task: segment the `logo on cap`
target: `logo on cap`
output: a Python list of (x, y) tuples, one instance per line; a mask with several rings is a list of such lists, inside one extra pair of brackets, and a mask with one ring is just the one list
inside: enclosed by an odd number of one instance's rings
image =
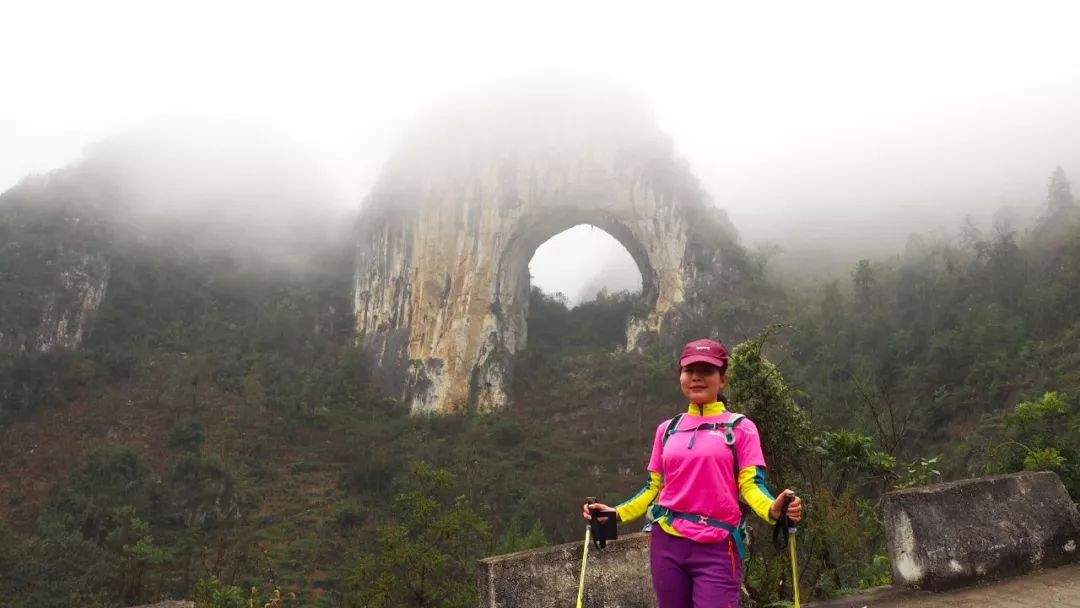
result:
[(728, 353), (722, 344), (716, 341), (707, 339), (702, 339), (690, 342), (685, 346), (679, 362), (680, 367), (684, 367), (692, 363), (699, 362), (708, 363), (717, 367), (726, 368), (728, 360)]

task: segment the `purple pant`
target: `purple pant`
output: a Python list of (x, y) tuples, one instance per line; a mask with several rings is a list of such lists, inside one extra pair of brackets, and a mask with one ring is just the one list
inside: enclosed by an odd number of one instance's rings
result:
[(703, 543), (665, 533), (657, 524), (651, 532), (650, 560), (653, 584), (657, 597), (659, 608), (739, 608), (741, 577), (741, 563), (734, 544), (731, 540), (717, 543)]

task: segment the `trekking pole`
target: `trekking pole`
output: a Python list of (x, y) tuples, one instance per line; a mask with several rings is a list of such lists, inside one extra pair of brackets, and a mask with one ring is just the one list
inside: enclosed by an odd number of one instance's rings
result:
[(794, 522), (789, 522), (788, 531), (790, 535), (790, 544), (789, 544), (792, 573), (794, 605), (795, 608), (800, 608), (798, 572), (796, 544), (797, 533), (797, 529)]
[(794, 495), (790, 494), (785, 497), (781, 510), (781, 514), (774, 527), (773, 536), (774, 546), (779, 550), (789, 549), (789, 557), (791, 562), (794, 608), (800, 608), (797, 554), (796, 546), (797, 530), (795, 523), (788, 518), (787, 509)]
[[(585, 574), (588, 552), (591, 539), (591, 520), (586, 526), (586, 530), (581, 569), (579, 583), (577, 598), (576, 608), (582, 608), (583, 595), (585, 579)], [(596, 497), (587, 497), (587, 504), (592, 504), (596, 502)]]

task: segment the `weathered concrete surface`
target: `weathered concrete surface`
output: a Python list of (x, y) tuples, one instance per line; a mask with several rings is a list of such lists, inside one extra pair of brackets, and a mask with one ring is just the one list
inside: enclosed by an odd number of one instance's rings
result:
[(164, 601), (156, 603), (132, 607), (133, 608), (195, 608), (195, 605), (193, 601)]
[[(564, 608), (575, 606), (581, 566), (583, 544), (579, 542), (492, 557), (480, 561), (477, 573), (477, 584), (482, 608)], [(583, 604), (592, 608), (654, 608), (656, 604), (648, 566), (647, 534), (633, 534), (611, 542), (602, 551), (590, 546)]]
[(1080, 561), (1080, 516), (1061, 482), (1054, 473), (1043, 472), (1004, 475), (934, 485), (889, 493), (884, 502), (885, 520), (894, 584), (938, 591), (985, 581), (1020, 575), (1041, 568), (1048, 568)]
[[(1070, 565), (1028, 574), (1024, 576), (940, 593), (896, 587), (883, 587), (867, 593), (821, 602), (805, 604), (809, 608), (1080, 608), (1080, 565)], [(482, 560), (478, 578), (481, 608), (563, 608), (574, 605), (581, 558), (581, 543), (528, 551)], [(615, 541), (596, 559), (596, 551), (590, 551), (590, 561), (586, 571), (585, 605), (590, 608), (637, 607), (654, 607), (655, 603), (648, 569), (647, 546), (642, 533)], [(627, 589), (610, 589), (614, 583)], [(612, 591), (629, 592), (621, 595)]]
[(870, 593), (822, 602), (807, 604), (808, 608), (1049, 608), (1080, 608), (1080, 565), (1070, 565), (1030, 574), (1020, 577), (938, 594), (929, 592), (894, 588), (883, 588)]
[[(1080, 513), (1054, 473), (1020, 473), (934, 485), (890, 493), (885, 498), (886, 527), (896, 586), (877, 589), (865, 594), (810, 605), (820, 608), (871, 608), (959, 606), (1017, 607), (1058, 606), (1080, 607)], [(581, 560), (581, 543), (575, 543), (482, 559), (477, 576), (482, 608), (542, 608), (574, 605)], [(635, 533), (613, 543), (603, 552), (591, 551), (586, 576), (586, 605), (592, 608), (655, 607), (649, 568), (647, 535)], [(929, 593), (961, 586), (970, 588), (939, 593)], [(995, 584), (995, 579), (1026, 575)], [(914, 583), (919, 589), (902, 586)]]
[(662, 332), (676, 332), (682, 318), (708, 300), (700, 295), (732, 279), (734, 231), (723, 212), (712, 205), (647, 108), (622, 91), (600, 90), (576, 82), (574, 87), (559, 85), (535, 87), (487, 99), (467, 101), (436, 117), (406, 142), (385, 168), (360, 214), (354, 296), (357, 330), (373, 359), (375, 376), (383, 388), (407, 401), (414, 412), (489, 411), (505, 406), (510, 356), (525, 347), (529, 284), (528, 263), (538, 247), (559, 232), (583, 223), (602, 228), (626, 247), (640, 270), (649, 311), (627, 324), (627, 347), (635, 348)]

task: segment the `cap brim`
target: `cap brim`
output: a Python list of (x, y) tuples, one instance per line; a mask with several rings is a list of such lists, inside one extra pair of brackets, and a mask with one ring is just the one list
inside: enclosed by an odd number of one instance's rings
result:
[(680, 367), (685, 367), (691, 364), (701, 362), (708, 363), (716, 367), (721, 368), (726, 367), (726, 361), (712, 356), (702, 355), (691, 355), (681, 359), (679, 363)]

